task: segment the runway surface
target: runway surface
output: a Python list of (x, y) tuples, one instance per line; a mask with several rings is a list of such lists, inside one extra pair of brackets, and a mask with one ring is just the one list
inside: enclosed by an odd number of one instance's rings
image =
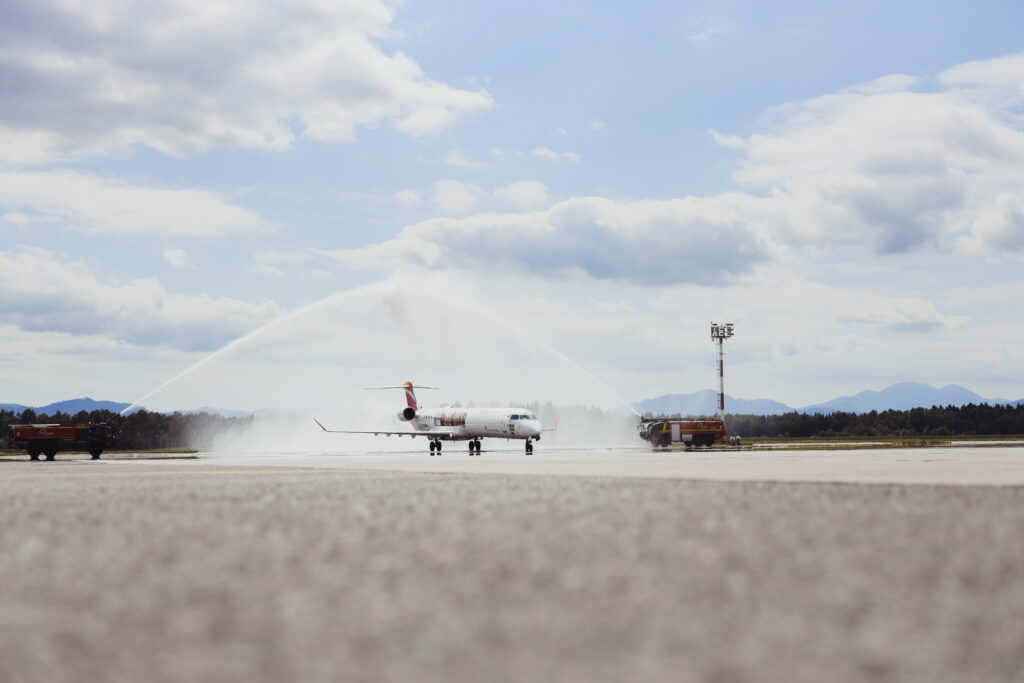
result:
[(511, 449), (486, 451), (479, 457), (469, 457), (465, 449), (451, 444), (442, 456), (430, 457), (425, 451), (408, 453), (382, 452), (367, 454), (270, 454), (221, 457), (199, 456), (203, 463), (214, 467), (222, 464), (262, 466), (270, 463), (327, 469), (436, 473), (558, 475), (746, 481), (806, 481), (844, 483), (920, 483), (968, 485), (1024, 485), (1024, 443), (1017, 446), (967, 446), (951, 448), (883, 448), (860, 450), (817, 451), (813, 450), (732, 451), (699, 449), (687, 451), (654, 452), (638, 448), (537, 450), (532, 457)]
[(1012, 681), (1024, 678), (1024, 448), (982, 448), (844, 452), (672, 453), (590, 451), (485, 453), (479, 458), (448, 450), (440, 459), (421, 454), (236, 456), (173, 460), (0, 460), (0, 606), (0, 681), (334, 681), (544, 681), (674, 680), (679, 681)]

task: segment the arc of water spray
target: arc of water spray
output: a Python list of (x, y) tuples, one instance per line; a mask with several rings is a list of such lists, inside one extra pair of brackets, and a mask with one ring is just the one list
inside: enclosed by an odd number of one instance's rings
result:
[(588, 377), (608, 392), (624, 405), (630, 409), (638, 418), (642, 418), (641, 414), (616, 391), (610, 386), (578, 363), (567, 356), (552, 345), (538, 336), (527, 332), (505, 320), (485, 311), (472, 311), (477, 315), (496, 325), (501, 327), (541, 347), (575, 369)]
[[(368, 285), (344, 292), (336, 293), (301, 307), (275, 319), (218, 349), (139, 398), (118, 414), (123, 415), (137, 407), (146, 399), (218, 358), (280, 326), (330, 304), (339, 303), (378, 291), (384, 293), (398, 291), (394, 283), (385, 282)], [(550, 344), (534, 334), (529, 333), (503, 319), (484, 311), (466, 308), (465, 310), (541, 347), (589, 378), (603, 388), (634, 413), (637, 417), (641, 417), (640, 413), (610, 386)]]
[(146, 399), (218, 358), (229, 353), (244, 344), (256, 338), (281, 325), (312, 312), (328, 304), (345, 301), (378, 289), (384, 290), (393, 289), (392, 285), (385, 283), (378, 283), (343, 292), (335, 293), (317, 301), (303, 306), (273, 320), (241, 337), (236, 339), (210, 354), (141, 397), (118, 414), (123, 415), (137, 407)]

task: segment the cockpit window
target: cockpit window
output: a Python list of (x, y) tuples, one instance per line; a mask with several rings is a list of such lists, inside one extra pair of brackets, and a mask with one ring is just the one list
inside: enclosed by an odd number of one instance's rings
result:
[(532, 414), (527, 414), (523, 416), (523, 419), (532, 420), (537, 420), (536, 416)]
[(514, 414), (510, 416), (511, 421), (512, 420), (516, 420), (520, 419), (520, 416), (516, 414)]

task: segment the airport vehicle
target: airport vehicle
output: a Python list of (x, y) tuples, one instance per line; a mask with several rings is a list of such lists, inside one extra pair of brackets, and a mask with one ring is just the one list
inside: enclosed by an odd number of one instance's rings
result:
[[(524, 408), (443, 408), (425, 409), (418, 405), (413, 384), (407, 381), (400, 386), (392, 387), (376, 387), (372, 389), (405, 389), (407, 406), (397, 415), (399, 420), (410, 424), (411, 430), (328, 430), (317, 419), (317, 423), (325, 432), (357, 434), (391, 435), (417, 437), (425, 437), (429, 442), (430, 456), (441, 455), (443, 441), (468, 441), (469, 455), (480, 455), (482, 438), (520, 439), (525, 441), (525, 451), (528, 456), (533, 453), (533, 442), (540, 440), (542, 432), (557, 430), (557, 419), (554, 428), (544, 429), (535, 415)], [(433, 389), (436, 387), (419, 387), (423, 389)]]
[(107, 422), (81, 424), (48, 424), (14, 425), (10, 428), (9, 441), (12, 447), (26, 450), (32, 460), (38, 460), (40, 454), (44, 454), (47, 460), (54, 460), (56, 453), (61, 450), (87, 450), (94, 459), (98, 459), (104, 450), (116, 444), (118, 439), (117, 430)]
[(638, 426), (638, 433), (641, 438), (650, 442), (655, 449), (668, 448), (674, 443), (682, 443), (687, 447), (706, 446), (710, 447), (716, 442), (724, 442), (726, 433), (724, 420), (718, 419), (644, 418)]

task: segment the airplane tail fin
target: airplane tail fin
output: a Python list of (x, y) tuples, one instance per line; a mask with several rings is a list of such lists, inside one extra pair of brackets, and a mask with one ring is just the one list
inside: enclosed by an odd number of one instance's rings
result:
[[(401, 419), (410, 420), (420, 408), (415, 395), (415, 387), (411, 381), (407, 381), (399, 386), (370, 387), (365, 388), (369, 390), (394, 389), (404, 389), (406, 397), (407, 407), (399, 414), (405, 416)], [(437, 387), (421, 386), (420, 389), (437, 389)]]

